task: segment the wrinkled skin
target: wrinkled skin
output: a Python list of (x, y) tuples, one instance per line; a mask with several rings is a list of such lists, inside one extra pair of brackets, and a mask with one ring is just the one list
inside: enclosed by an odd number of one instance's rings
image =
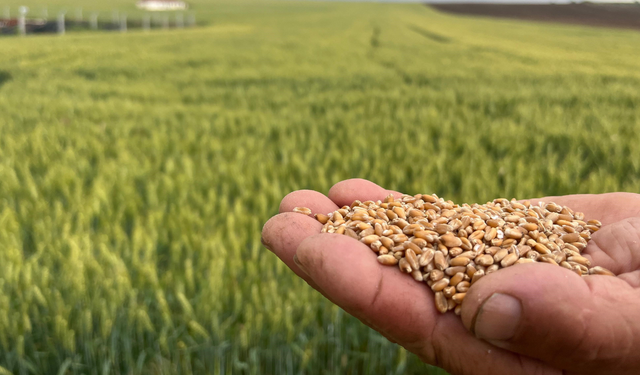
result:
[[(297, 206), (310, 207), (314, 213), (329, 213), (356, 200), (381, 200), (391, 193), (398, 197), (400, 193), (384, 189), (366, 180), (355, 179), (339, 182), (330, 189), (328, 196), (314, 191), (304, 190), (292, 192), (282, 200), (279, 214), (270, 219), (263, 228), (262, 242), (294, 272), (330, 300), (393, 342), (400, 344), (426, 362), (443, 368), (453, 374), (640, 374), (640, 194), (614, 193), (598, 195), (577, 195), (532, 199), (532, 203), (551, 201), (585, 213), (586, 219), (599, 219), (604, 226), (594, 234), (585, 251), (592, 264), (606, 267), (619, 277), (599, 276), (581, 277), (566, 269), (548, 264), (519, 264), (485, 276), (471, 287), (463, 303), (461, 318), (450, 312), (442, 315), (435, 310), (433, 293), (422, 283), (418, 283), (396, 268), (379, 265), (372, 251), (365, 245), (344, 235), (320, 233), (322, 225), (311, 217), (291, 212)], [(479, 310), (494, 292), (515, 297), (520, 303), (521, 313), (512, 337), (501, 340), (482, 340), (475, 327)]]

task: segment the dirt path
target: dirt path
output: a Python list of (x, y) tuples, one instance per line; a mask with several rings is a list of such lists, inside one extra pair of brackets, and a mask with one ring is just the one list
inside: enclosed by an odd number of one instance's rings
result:
[(459, 4), (428, 4), (433, 8), (440, 11), (449, 13), (469, 15), (520, 19), (525, 20), (577, 24), (593, 26), (636, 29), (640, 29), (640, 4), (594, 4), (589, 4)]

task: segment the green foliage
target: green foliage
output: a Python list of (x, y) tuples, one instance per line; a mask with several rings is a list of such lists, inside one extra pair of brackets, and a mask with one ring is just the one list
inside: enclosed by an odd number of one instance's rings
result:
[(458, 202), (483, 202), (499, 196), (524, 198), (545, 195), (639, 190), (640, 184), (639, 35), (633, 32), (458, 18), (438, 14), (421, 5), (261, 2), (201, 2), (209, 26), (190, 30), (130, 34), (90, 33), (3, 39), (0, 68), (0, 373), (27, 374), (250, 374), (437, 373), (328, 302), (300, 280), (259, 243), (262, 224), (277, 211), (279, 200), (291, 190), (306, 188), (326, 192), (334, 182), (358, 176), (407, 193), (435, 193)]

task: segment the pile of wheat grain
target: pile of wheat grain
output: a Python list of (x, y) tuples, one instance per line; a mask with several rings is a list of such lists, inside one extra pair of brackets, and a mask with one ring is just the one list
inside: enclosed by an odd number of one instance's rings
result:
[[(315, 218), (323, 224), (322, 232), (342, 234), (349, 236), (369, 246), (378, 256), (378, 261), (384, 265), (398, 265), (401, 271), (410, 275), (417, 281), (426, 283), (435, 293), (435, 305), (441, 313), (451, 310), (460, 315), (461, 304), (470, 286), (485, 275), (519, 263), (544, 262), (564, 267), (580, 275), (614, 275), (602, 267), (591, 267), (590, 261), (581, 255), (593, 233), (602, 226), (598, 220), (585, 221), (584, 214), (553, 203), (533, 205), (528, 201), (521, 202), (500, 198), (483, 205), (458, 205), (433, 195), (418, 194), (414, 196), (406, 195), (397, 200), (390, 194), (384, 201), (357, 201), (327, 215), (316, 213)], [(312, 211), (305, 207), (295, 207), (294, 212), (310, 215)]]

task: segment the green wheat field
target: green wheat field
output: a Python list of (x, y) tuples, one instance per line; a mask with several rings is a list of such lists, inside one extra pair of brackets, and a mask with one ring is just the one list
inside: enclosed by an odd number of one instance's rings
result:
[[(434, 193), (457, 202), (485, 202), (496, 197), (521, 198), (561, 194), (640, 190), (640, 35), (636, 32), (443, 15), (422, 5), (291, 1), (199, 1), (192, 1), (200, 27), (185, 30), (112, 32), (68, 32), (66, 36), (0, 36), (0, 374), (443, 374), (349, 316), (298, 279), (259, 242), (262, 224), (277, 212), (280, 199), (294, 189), (326, 190), (342, 179), (361, 177), (407, 193)], [(34, 12), (46, 3), (51, 9), (84, 5), (84, 11), (121, 9), (135, 17), (134, 1), (9, 1), (9, 5), (29, 4)]]

